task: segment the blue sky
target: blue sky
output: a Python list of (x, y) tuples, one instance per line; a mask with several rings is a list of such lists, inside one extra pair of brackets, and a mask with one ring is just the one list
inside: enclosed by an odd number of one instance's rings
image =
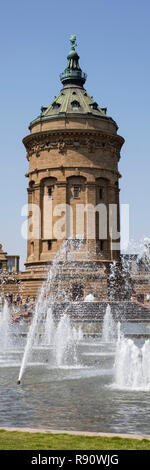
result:
[(148, 0), (139, 1), (131, 0), (93, 0), (71, 1), (32, 0), (24, 2), (5, 0), (1, 5), (0, 32), (1, 51), (0, 56), (1, 67), (0, 82), (1, 126), (0, 148), (1, 168), (0, 200), (1, 204), (0, 211), (1, 228), (0, 233), (0, 240), (5, 250), (10, 254), (19, 254), (21, 258), (21, 269), (25, 260), (26, 254), (26, 243), (21, 236), (21, 224), (24, 220), (21, 216), (21, 208), (27, 201), (27, 180), (24, 176), (28, 168), (22, 138), (29, 133), (28, 126), (31, 120), (39, 114), (41, 105), (48, 105), (61, 88), (59, 75), (67, 65), (66, 57), (70, 47), (69, 40), (71, 34), (76, 33), (81, 68), (89, 75), (85, 87), (101, 106), (107, 106), (108, 114), (115, 119), (119, 127), (119, 133), (126, 139), (122, 151), (119, 169), (123, 176), (120, 182), (121, 191), (120, 198), (122, 203), (130, 204), (130, 237), (138, 240), (144, 236), (150, 236), (150, 185), (149, 132), (150, 118), (149, 114), (150, 104), (150, 64), (149, 55), (150, 33), (150, 4)]

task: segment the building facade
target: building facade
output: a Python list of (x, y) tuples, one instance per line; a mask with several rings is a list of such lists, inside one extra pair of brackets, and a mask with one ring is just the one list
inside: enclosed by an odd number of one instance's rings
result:
[(18, 273), (19, 271), (19, 261), (20, 257), (17, 255), (8, 255), (7, 252), (4, 252), (2, 246), (2, 244), (0, 244), (0, 271), (3, 272), (5, 271), (11, 273)]
[[(75, 241), (72, 245), (70, 258), (101, 262), (108, 262), (119, 258), (120, 250), (112, 249), (112, 232), (110, 224), (110, 206), (115, 205), (117, 209), (116, 220), (116, 231), (120, 233), (119, 196), (119, 177), (118, 164), (120, 157), (120, 152), (124, 139), (117, 134), (117, 124), (111, 117), (107, 116), (106, 108), (101, 108), (87, 92), (84, 86), (86, 78), (79, 65), (79, 57), (75, 49), (76, 36), (72, 35), (71, 40), (71, 49), (67, 58), (68, 64), (65, 70), (60, 76), (62, 88), (49, 107), (41, 107), (41, 113), (29, 126), (30, 134), (23, 139), (29, 163), (29, 170), (27, 176), (29, 180), (28, 188), (29, 222), (28, 242), (26, 266), (27, 271), (33, 269), (39, 271), (53, 260), (64, 239), (70, 238)], [(77, 255), (77, 242), (80, 238), (83, 242)], [(32, 205), (35, 209), (35, 217), (33, 216)]]

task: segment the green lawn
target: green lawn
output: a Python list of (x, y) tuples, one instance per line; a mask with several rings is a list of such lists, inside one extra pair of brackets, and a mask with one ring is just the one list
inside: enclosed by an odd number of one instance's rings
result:
[(0, 430), (0, 450), (150, 450), (150, 441), (145, 439), (141, 440), (133, 439), (125, 439), (117, 437), (96, 437), (80, 436), (64, 434), (49, 434), (22, 432), (14, 431), (10, 431)]

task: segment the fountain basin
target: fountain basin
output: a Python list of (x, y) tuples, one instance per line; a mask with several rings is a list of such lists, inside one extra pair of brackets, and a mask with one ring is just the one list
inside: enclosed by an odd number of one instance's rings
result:
[[(23, 353), (23, 345), (5, 354), (0, 353), (0, 367), (1, 371), (0, 378), (1, 408), (0, 415), (0, 426), (12, 426), (60, 429), (97, 432), (140, 433), (149, 434), (150, 395), (150, 391), (134, 390), (113, 388), (115, 378), (114, 373), (114, 367), (116, 344), (106, 344), (101, 341), (101, 337), (92, 337), (84, 335), (79, 345), (78, 356), (78, 362), (73, 365), (63, 364), (59, 367), (54, 364), (51, 353), (52, 349), (36, 346), (29, 360), (19, 387), (16, 382)], [(126, 328), (129, 332), (132, 325), (127, 323)], [(91, 324), (86, 323), (86, 328), (91, 328)], [(101, 329), (101, 322), (97, 323), (97, 327)], [(142, 347), (140, 338), (137, 343)], [(21, 341), (25, 342), (24, 336)]]
[[(62, 303), (54, 302), (46, 309), (41, 296), (30, 327), (27, 326), (24, 332), (25, 322), (10, 327), (13, 340), (0, 349), (0, 391), (2, 399), (0, 415), (0, 426), (18, 426), (60, 429), (69, 429), (81, 431), (141, 433), (149, 434), (150, 390), (150, 376), (145, 371), (144, 380), (142, 374), (142, 367), (138, 366), (138, 381), (134, 375), (134, 351), (138, 360), (144, 354), (143, 365), (145, 370), (146, 358), (148, 347), (144, 347), (145, 337), (150, 335), (149, 311), (143, 307), (145, 315), (143, 319), (141, 307), (135, 311), (135, 303), (129, 302), (122, 303), (112, 302), (66, 302)], [(126, 354), (120, 354), (116, 336), (103, 336), (103, 323), (105, 319), (106, 311), (112, 314), (114, 324), (122, 317), (122, 329)], [(128, 363), (128, 348), (130, 352), (130, 375), (123, 377), (120, 385), (116, 368), (116, 354), (123, 359), (118, 366), (120, 370), (124, 369), (121, 364)], [(133, 336), (137, 338), (133, 345)], [(125, 350), (120, 344), (120, 350)], [(125, 369), (127, 375), (128, 366)], [(132, 339), (128, 339), (129, 334)]]

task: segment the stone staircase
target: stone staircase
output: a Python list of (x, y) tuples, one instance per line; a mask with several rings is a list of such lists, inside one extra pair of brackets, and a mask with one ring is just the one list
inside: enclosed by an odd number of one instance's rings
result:
[(58, 303), (54, 304), (54, 313), (59, 317), (66, 312), (71, 318), (75, 320), (86, 321), (102, 321), (106, 311), (106, 306), (110, 305), (113, 316), (116, 321), (150, 321), (150, 309), (142, 304), (135, 302), (127, 301), (117, 302), (113, 301), (111, 302), (104, 301), (100, 302), (78, 302), (70, 303), (72, 302)]

